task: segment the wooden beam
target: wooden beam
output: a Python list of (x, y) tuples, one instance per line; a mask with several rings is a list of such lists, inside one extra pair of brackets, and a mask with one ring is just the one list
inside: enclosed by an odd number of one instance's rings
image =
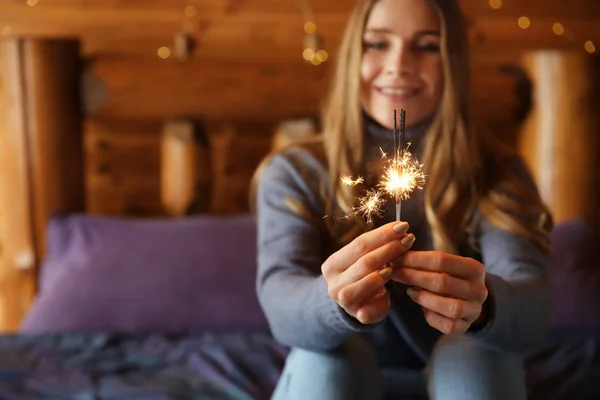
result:
[(527, 54), (525, 65), (534, 81), (536, 107), (523, 132), (520, 148), (538, 184), (542, 197), (550, 207), (557, 222), (562, 222), (574, 218), (582, 218), (600, 223), (600, 214), (597, 207), (600, 202), (600, 184), (597, 171), (600, 167), (600, 142), (597, 129), (600, 125), (600, 81), (600, 64), (597, 57), (575, 53), (549, 51)]
[(199, 131), (199, 124), (191, 120), (173, 120), (166, 123), (163, 130), (161, 142), (161, 200), (167, 215), (175, 217), (185, 216), (192, 212), (197, 213), (208, 212), (210, 197), (211, 165), (210, 154), (208, 143), (203, 131)]
[(47, 222), (53, 213), (58, 211), (77, 212), (84, 210), (83, 150), (80, 104), (80, 93), (78, 80), (73, 78), (81, 75), (81, 61), (79, 57), (79, 45), (77, 41), (55, 40), (24, 40), (23, 55), (25, 61), (26, 105), (28, 112), (28, 137), (32, 168), (31, 173), (34, 197), (33, 203), (39, 254), (44, 254), (44, 234)]
[(47, 222), (54, 211), (80, 211), (84, 210), (83, 197), (83, 175), (78, 83), (76, 78), (80, 73), (78, 47), (77, 43), (65, 41), (27, 40), (11, 39), (4, 42), (3, 80), (5, 84), (4, 103), (4, 123), (0, 129), (0, 214), (0, 244), (3, 249), (0, 261), (0, 291), (4, 301), (0, 303), (0, 330), (16, 330), (36, 291), (36, 274), (38, 265), (45, 255), (45, 234)]
[(2, 41), (2, 57), (0, 89), (1, 93), (0, 136), (0, 332), (11, 332), (17, 330), (22, 317), (36, 294), (36, 266), (40, 256), (36, 250), (35, 222), (32, 207), (32, 191), (27, 134), (29, 115), (26, 108), (26, 99), (25, 64), (23, 58), (23, 43), (17, 40)]
[[(203, 119), (207, 117), (213, 120), (278, 120), (301, 117), (312, 117), (319, 114), (319, 106), (325, 95), (328, 87), (328, 76), (330, 64), (315, 66), (300, 62), (261, 62), (243, 63), (193, 60), (183, 63), (172, 60), (121, 58), (105, 58), (92, 63), (86, 73), (88, 83), (84, 91), (85, 102), (88, 106), (86, 111), (88, 116), (130, 119), (175, 119), (183, 115)], [(487, 96), (487, 85), (497, 81), (499, 57), (496, 64), (482, 57), (474, 59), (474, 83), (478, 95)], [(493, 95), (502, 97), (503, 88)]]
[[(86, 104), (95, 105), (86, 109), (89, 116), (131, 119), (174, 119), (183, 115), (200, 119), (208, 117), (214, 120), (254, 120), (277, 119), (316, 114), (326, 86), (324, 69), (302, 63), (281, 63), (274, 65), (259, 63), (244, 64), (223, 62), (204, 63), (199, 61), (182, 63), (173, 60), (121, 59), (100, 59), (91, 65), (87, 73), (96, 79), (87, 79), (91, 86), (85, 88)], [(108, 93), (106, 102), (92, 98), (95, 93)], [(103, 90), (96, 87), (103, 86)]]

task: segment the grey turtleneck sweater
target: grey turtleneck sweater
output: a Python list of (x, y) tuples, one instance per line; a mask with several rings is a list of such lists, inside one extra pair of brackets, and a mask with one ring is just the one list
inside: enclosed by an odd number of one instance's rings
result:
[[(321, 265), (336, 246), (324, 227), (325, 201), (321, 194), (323, 185), (329, 187), (328, 172), (320, 162), (305, 149), (291, 148), (275, 156), (262, 172), (257, 192), (258, 256), (257, 294), (275, 338), (285, 345), (319, 351), (327, 351), (338, 347), (351, 335), (359, 333), (371, 344), (380, 364), (408, 366), (426, 362), (440, 333), (426, 323), (419, 305), (411, 301), (406, 294), (406, 286), (393, 282), (388, 285), (392, 300), (392, 307), (386, 319), (376, 324), (364, 325), (348, 315), (329, 295), (326, 282), (321, 274)], [(490, 306), (490, 318), (485, 327), (468, 335), (488, 345), (505, 351), (525, 352), (543, 341), (551, 305), (551, 294), (545, 271), (546, 256), (531, 240), (500, 230), (479, 215), (474, 232), (480, 249), (478, 253), (467, 251), (462, 255), (478, 259), (486, 266)], [(416, 238), (412, 251), (434, 249), (423, 207), (423, 191), (417, 190), (403, 204), (402, 219), (408, 222)], [(379, 148), (390, 153), (393, 146), (393, 133), (365, 116), (365, 160), (372, 173), (379, 159)], [(411, 141), (413, 153), (420, 157), (422, 140), (429, 126), (428, 120), (406, 131), (406, 138)], [(300, 202), (312, 213), (312, 222), (293, 212), (285, 203), (286, 197)], [(515, 171), (530, 185), (534, 185), (523, 163), (519, 159)], [(377, 225), (395, 220), (395, 215), (391, 207)]]

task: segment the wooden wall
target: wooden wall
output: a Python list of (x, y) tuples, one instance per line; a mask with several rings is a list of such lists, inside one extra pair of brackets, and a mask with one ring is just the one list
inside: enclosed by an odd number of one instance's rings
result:
[[(264, 0), (247, 1), (241, 0), (110, 0), (29, 0), (3, 0), (0, 4), (0, 32), (1, 36), (74, 37), (80, 39), (82, 56), (87, 62), (82, 80), (87, 187), (87, 211), (95, 213), (145, 215), (163, 214), (159, 186), (160, 136), (164, 122), (179, 118), (192, 118), (207, 122), (209, 141), (225, 159), (211, 159), (213, 181), (211, 199), (224, 195), (225, 203), (212, 199), (211, 212), (244, 211), (246, 203), (243, 189), (225, 193), (231, 171), (229, 158), (252, 156), (242, 169), (251, 169), (267, 148), (275, 125), (282, 120), (316, 116), (326, 87), (330, 62), (315, 66), (302, 60), (305, 35), (298, 1)], [(597, 28), (600, 3), (583, 0), (562, 1), (536, 0), (504, 0), (498, 10), (489, 5), (499, 1), (463, 0), (462, 4), (469, 18), (473, 57), (475, 95), (482, 114), (491, 120), (504, 121), (511, 118), (516, 102), (513, 85), (497, 71), (499, 66), (507, 63), (520, 65), (523, 51), (544, 48), (584, 50), (585, 40), (600, 42), (600, 32)], [(349, 12), (349, 3), (344, 0), (309, 1), (317, 29), (332, 60)], [(194, 40), (194, 50), (185, 62), (177, 57), (176, 35), (186, 35)], [(560, 21), (567, 30), (561, 37), (553, 33), (552, 25)], [(518, 19), (523, 16), (531, 18), (529, 29), (520, 29)], [(232, 139), (232, 131), (240, 139)]]

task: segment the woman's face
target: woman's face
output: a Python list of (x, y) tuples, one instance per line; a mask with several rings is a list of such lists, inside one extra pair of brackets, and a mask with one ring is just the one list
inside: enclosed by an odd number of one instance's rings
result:
[(406, 109), (405, 123), (407, 127), (420, 122), (434, 113), (440, 103), (443, 91), (443, 67), (440, 49), (440, 21), (433, 7), (425, 0), (380, 0), (375, 3), (367, 20), (363, 38), (363, 53), (361, 65), (361, 101), (363, 109), (380, 124), (388, 128), (393, 128), (393, 110)]

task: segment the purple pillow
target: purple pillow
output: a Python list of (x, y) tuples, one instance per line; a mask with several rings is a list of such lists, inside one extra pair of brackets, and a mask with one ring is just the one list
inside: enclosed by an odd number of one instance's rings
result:
[(135, 220), (81, 215), (57, 216), (50, 221), (47, 230), (48, 251), (40, 275), (40, 293), (22, 323), (21, 332), (58, 332), (93, 331), (134, 333), (193, 334), (209, 330), (268, 331), (268, 326), (257, 299), (255, 291), (256, 261), (256, 228), (253, 215), (246, 214), (227, 217), (202, 216), (176, 220), (170, 219)]
[(555, 301), (551, 326), (554, 332), (577, 332), (585, 334), (589, 333), (600, 335), (600, 263), (596, 249), (600, 240), (600, 235), (597, 229), (591, 224), (583, 220), (577, 219), (556, 225), (551, 234), (553, 253), (550, 259), (548, 274), (554, 288)]

